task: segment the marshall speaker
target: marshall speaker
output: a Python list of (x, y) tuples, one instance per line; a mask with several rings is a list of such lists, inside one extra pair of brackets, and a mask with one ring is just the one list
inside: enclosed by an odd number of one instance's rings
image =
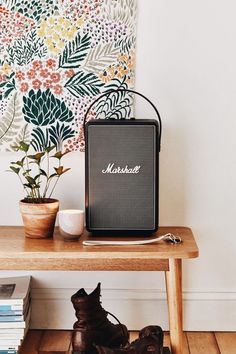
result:
[(145, 96), (132, 90), (124, 90), (140, 95), (150, 103), (157, 113), (158, 121), (149, 119), (100, 119), (90, 120), (87, 124), (85, 118), (85, 137), (86, 155), (85, 159), (86, 183), (86, 226), (89, 232), (132, 232), (153, 233), (158, 227), (158, 193), (159, 157), (161, 130), (161, 122), (159, 114), (156, 108)]

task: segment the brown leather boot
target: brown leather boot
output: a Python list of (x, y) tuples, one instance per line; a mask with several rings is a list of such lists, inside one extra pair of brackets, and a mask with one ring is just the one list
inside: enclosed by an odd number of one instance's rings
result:
[(170, 353), (167, 351), (163, 351), (163, 332), (160, 326), (147, 326), (140, 331), (138, 339), (134, 341), (129, 345), (124, 348), (111, 348), (96, 346), (97, 350), (99, 354), (159, 354)]
[(73, 354), (90, 354), (97, 353), (95, 345), (109, 347), (116, 347), (125, 346), (128, 342), (129, 335), (126, 326), (120, 323), (115, 325), (108, 320), (107, 317), (109, 313), (102, 308), (100, 301), (100, 282), (94, 291), (88, 295), (83, 288), (71, 297), (72, 304), (76, 312), (75, 313), (78, 319), (74, 324), (74, 329), (72, 339)]

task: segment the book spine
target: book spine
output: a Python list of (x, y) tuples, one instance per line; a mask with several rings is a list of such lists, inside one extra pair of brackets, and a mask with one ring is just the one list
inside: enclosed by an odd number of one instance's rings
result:
[(25, 329), (26, 327), (26, 322), (24, 321), (16, 322), (17, 321), (13, 322), (0, 322), (0, 330), (3, 329), (16, 329), (20, 328), (21, 329)]
[(17, 351), (15, 350), (0, 350), (0, 354), (17, 354)]
[(22, 305), (18, 304), (6, 305), (1, 305), (0, 303), (0, 312), (7, 311), (22, 311), (23, 309), (23, 303)]
[(13, 351), (13, 352), (18, 350), (19, 345), (11, 345), (13, 346), (7, 345), (0, 345), (0, 354), (1, 354), (1, 351)]
[(3, 316), (21, 316), (23, 315), (23, 311), (21, 310), (15, 310), (1, 311), (0, 309), (0, 317)]
[(0, 339), (0, 347), (2, 346), (6, 346), (10, 347), (14, 346), (14, 347), (19, 345), (21, 344), (21, 340), (23, 339)]
[(0, 322), (20, 322), (24, 321), (24, 316), (0, 316)]
[(11, 351), (9, 350), (13, 351), (17, 351), (19, 347), (19, 345), (0, 345), (0, 353), (5, 350), (6, 351)]

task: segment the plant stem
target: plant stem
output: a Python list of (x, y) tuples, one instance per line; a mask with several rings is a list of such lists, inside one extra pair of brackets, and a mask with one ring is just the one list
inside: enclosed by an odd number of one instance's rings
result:
[(24, 184), (19, 174), (18, 173), (18, 177), (22, 185), (24, 190), (26, 191), (27, 195), (31, 195), (30, 194), (26, 186), (24, 186)]
[(58, 176), (56, 181), (53, 187), (49, 196), (49, 198), (51, 198), (51, 194), (52, 195), (57, 184), (60, 176)]
[[(58, 174), (57, 179), (53, 187), (49, 196), (49, 198), (50, 198), (58, 182), (60, 176)], [(61, 159), (59, 159), (58, 169), (61, 165)]]
[(49, 154), (47, 151), (47, 178), (44, 191), (43, 196), (44, 199), (46, 196), (47, 191), (49, 186)]

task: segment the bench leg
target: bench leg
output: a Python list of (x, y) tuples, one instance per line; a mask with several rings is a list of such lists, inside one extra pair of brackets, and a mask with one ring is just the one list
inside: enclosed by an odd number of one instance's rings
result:
[(183, 331), (182, 308), (182, 259), (169, 259), (169, 271), (165, 271), (166, 283), (167, 297), (169, 313), (170, 338), (172, 354), (182, 354), (183, 344)]

